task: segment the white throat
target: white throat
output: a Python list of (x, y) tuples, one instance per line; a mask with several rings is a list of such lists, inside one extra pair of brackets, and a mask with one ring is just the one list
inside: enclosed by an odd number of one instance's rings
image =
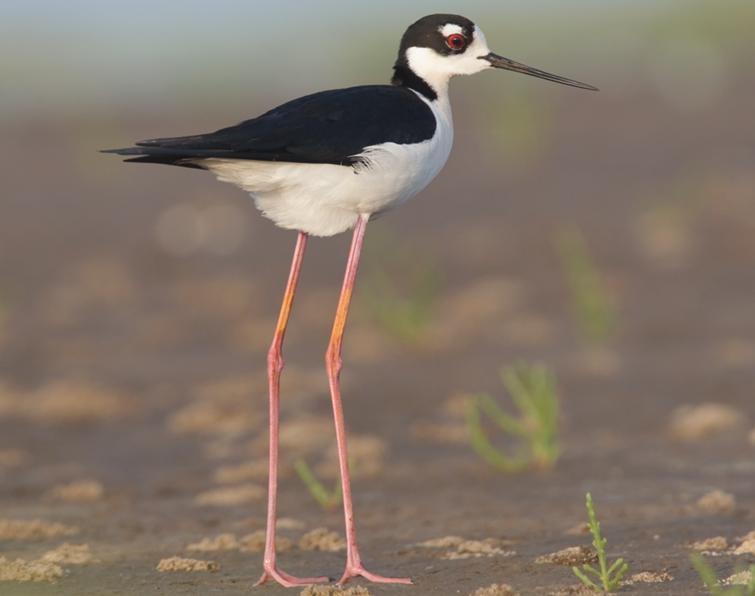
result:
[(417, 47), (407, 48), (406, 55), (407, 62), (410, 69), (432, 87), (439, 97), (448, 95), (448, 86), (450, 79), (453, 75), (439, 63), (443, 60), (435, 51), (429, 48)]

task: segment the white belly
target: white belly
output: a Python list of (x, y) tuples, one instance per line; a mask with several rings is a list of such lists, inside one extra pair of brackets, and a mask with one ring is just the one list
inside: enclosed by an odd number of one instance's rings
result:
[(335, 165), (224, 159), (207, 159), (201, 164), (217, 175), (219, 180), (233, 183), (251, 194), (258, 209), (279, 227), (303, 231), (316, 236), (328, 236), (343, 232), (353, 227), (359, 216), (381, 213), (407, 200), (426, 187), (442, 168), (450, 154), (453, 138), (453, 129), (450, 108), (446, 101), (439, 105), (435, 102), (427, 102), (435, 113), (438, 123), (434, 136), (428, 141), (407, 145), (388, 143), (368, 147), (359, 155), (364, 160), (353, 167)]

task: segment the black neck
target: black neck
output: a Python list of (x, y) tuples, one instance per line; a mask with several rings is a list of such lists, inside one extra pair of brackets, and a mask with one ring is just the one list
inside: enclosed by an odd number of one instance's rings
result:
[(394, 66), (394, 73), (391, 81), (393, 85), (409, 88), (419, 93), (428, 99), (432, 101), (438, 98), (437, 92), (423, 79), (414, 72), (406, 63), (399, 60)]

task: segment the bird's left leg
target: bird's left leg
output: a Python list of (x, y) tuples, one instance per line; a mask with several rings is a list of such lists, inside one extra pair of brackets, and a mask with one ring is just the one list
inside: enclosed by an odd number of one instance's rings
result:
[(260, 585), (271, 579), (286, 587), (328, 582), (328, 577), (296, 577), (284, 572), (278, 568), (276, 558), (277, 487), (278, 479), (279, 394), (281, 373), (283, 368), (282, 345), (294, 297), (307, 241), (307, 233), (299, 232), (286, 288), (274, 336), (268, 354), (269, 402), (270, 417), (269, 442), (269, 477), (266, 539), (263, 560), (263, 572), (256, 585)]
[(358, 267), (368, 216), (360, 216), (355, 227), (342, 289), (339, 300), (331, 336), (325, 358), (329, 381), (334, 416), (343, 498), (347, 547), (347, 560), (344, 573), (338, 583), (343, 584), (353, 577), (361, 576), (370, 581), (382, 583), (394, 583), (411, 584), (411, 579), (386, 577), (371, 573), (364, 568), (357, 544), (351, 490), (344, 418), (341, 400), (339, 378), (342, 365), (341, 350), (344, 331)]

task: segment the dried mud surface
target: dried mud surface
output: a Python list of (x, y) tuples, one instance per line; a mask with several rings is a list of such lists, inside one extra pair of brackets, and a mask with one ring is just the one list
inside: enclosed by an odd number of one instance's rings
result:
[[(371, 225), (344, 353), (343, 394), (354, 458), (356, 516), (363, 557), (371, 571), (414, 578), (411, 588), (356, 584), (351, 594), (579, 594), (567, 562), (591, 558), (583, 495), (592, 491), (612, 558), (621, 556), (631, 564), (625, 594), (704, 594), (687, 556), (702, 551), (723, 579), (755, 560), (755, 279), (754, 122), (717, 113), (692, 119), (639, 92), (629, 99), (606, 93), (600, 102), (564, 92), (554, 95), (548, 142), (533, 169), (515, 169), (479, 148), (474, 134), (460, 125), (453, 157), (438, 181), (418, 199)], [(66, 127), (9, 128), (2, 136), (4, 200), (0, 208), (0, 590), (2, 596), (190, 596), (300, 593), (274, 586), (252, 589), (261, 572), (266, 483), (266, 352), (295, 237), (264, 223), (243, 194), (198, 172), (125, 166), (95, 150), (129, 139), (213, 126), (224, 119), (218, 114), (207, 122), (145, 122), (106, 134), (73, 122)], [(293, 463), (304, 460), (329, 490), (337, 483), (327, 385), (321, 363), (349, 239), (342, 238), (311, 241), (286, 343), (282, 395), (280, 565), (291, 574), (340, 576), (344, 562), (342, 513), (318, 508), (296, 475)], [(506, 475), (489, 468), (467, 445), (463, 415), (466, 396), (486, 392), (504, 401), (499, 368), (520, 360), (543, 361), (556, 372), (562, 402), (564, 455), (552, 471)], [(581, 227), (620, 307), (618, 334), (603, 347), (591, 347), (579, 336), (552, 236), (565, 221)], [(380, 326), (365, 304), (379, 268), (422, 256), (443, 274), (427, 330), (406, 340)], [(217, 252), (219, 241), (186, 253), (167, 226), (180, 208), (209, 218), (218, 204), (245, 222), (236, 251)], [(754, 88), (732, 93), (731, 113), (749, 113)], [(30, 179), (23, 160), (32, 151), (47, 175)], [(579, 556), (537, 563), (572, 546)], [(473, 122), (473, 112), (459, 108), (457, 122)], [(338, 594), (322, 587), (304, 594)]]

